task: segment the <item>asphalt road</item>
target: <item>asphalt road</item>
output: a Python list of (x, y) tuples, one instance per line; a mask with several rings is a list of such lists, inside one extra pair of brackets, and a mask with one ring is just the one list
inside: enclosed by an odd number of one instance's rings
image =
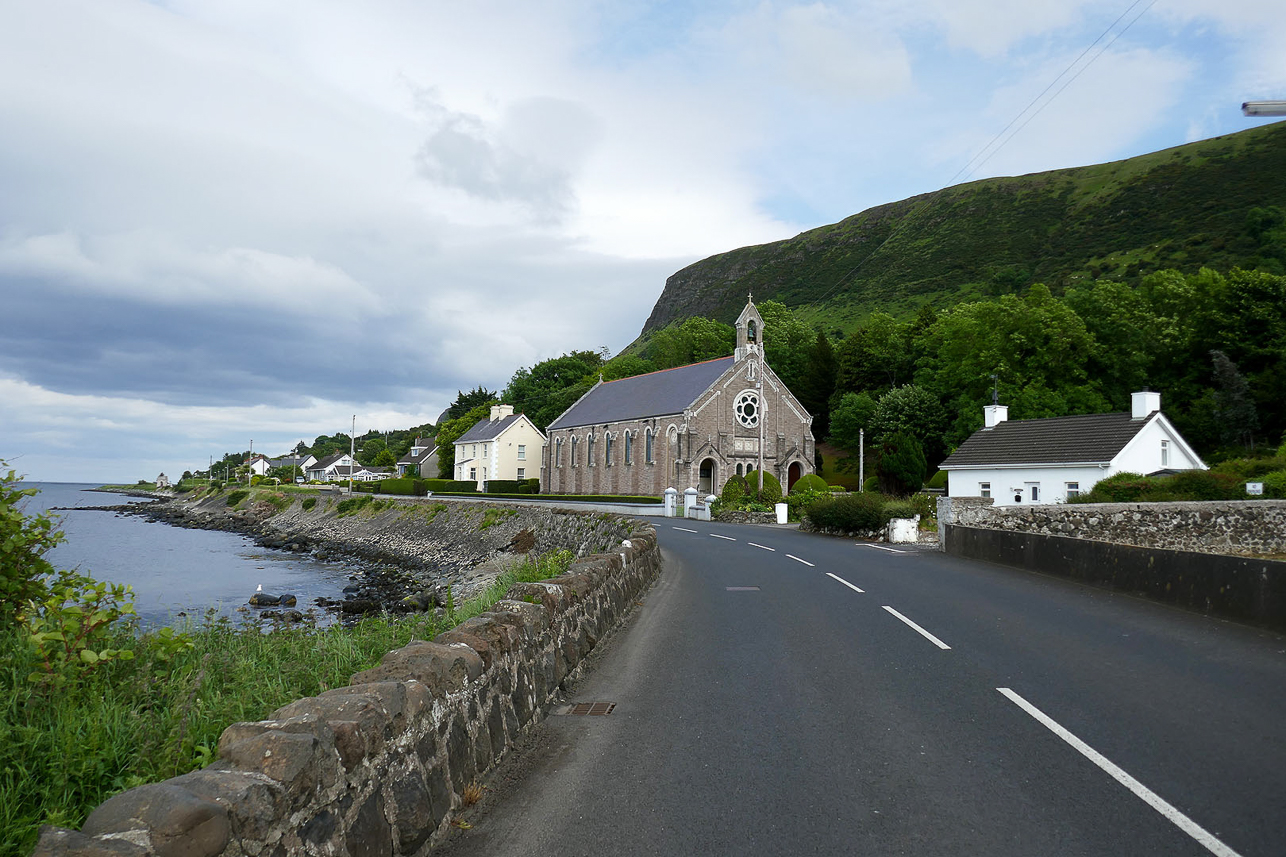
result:
[(452, 855), (710, 854), (715, 855), (1232, 855), (1274, 857), (1286, 854), (1286, 638), (1043, 576), (914, 549), (902, 551), (781, 529), (665, 520), (657, 522), (666, 568), (629, 625), (605, 645), (569, 701), (616, 703), (608, 717), (551, 716), (491, 780), (487, 796), (441, 850)]

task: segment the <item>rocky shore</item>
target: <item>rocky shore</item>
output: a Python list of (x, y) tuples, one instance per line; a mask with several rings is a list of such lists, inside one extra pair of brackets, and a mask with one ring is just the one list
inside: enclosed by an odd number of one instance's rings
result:
[[(452, 600), (458, 603), (484, 591), (500, 575), (529, 556), (565, 549), (579, 557), (608, 551), (623, 542), (641, 522), (615, 515), (553, 508), (542, 505), (492, 504), (416, 498), (376, 498), (362, 494), (347, 500), (337, 495), (305, 495), (258, 491), (229, 507), (229, 493), (157, 499), (153, 502), (94, 507), (174, 526), (229, 531), (251, 536), (263, 547), (310, 554), (322, 560), (347, 560), (355, 566), (354, 582), (344, 590), (344, 600), (323, 602), (318, 605), (347, 617), (385, 611), (398, 613), (443, 609)], [(293, 618), (283, 612), (274, 618)]]

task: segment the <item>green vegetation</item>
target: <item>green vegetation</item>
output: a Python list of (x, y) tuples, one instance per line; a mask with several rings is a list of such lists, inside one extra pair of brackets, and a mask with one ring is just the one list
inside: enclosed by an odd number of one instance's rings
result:
[(492, 507), (485, 509), (482, 521), (478, 525), (478, 530), (485, 530), (497, 524), (507, 517), (517, 514), (517, 509), (502, 509)]
[(250, 495), (250, 491), (246, 489), (241, 489), (229, 493), (226, 499), (226, 503), (229, 507), (233, 507), (237, 506)]
[(574, 557), (567, 551), (532, 558), (504, 575), (481, 596), (451, 607), (442, 620), (423, 613), (402, 618), (373, 617), (354, 626), (276, 625), (267, 632), (257, 623), (237, 624), (211, 613), (199, 624), (140, 633), (131, 622), (133, 596), (128, 587), (98, 582), (77, 573), (52, 571), (39, 557), (58, 537), (47, 518), (23, 516), (11, 503), (27, 493), (12, 475), (0, 482), (0, 530), (23, 561), (4, 564), (6, 595), (19, 596), (14, 581), (25, 580), (21, 607), (0, 624), (0, 857), (29, 854), (41, 824), (80, 827), (90, 810), (116, 792), (197, 769), (213, 760), (219, 735), (231, 722), (259, 720), (287, 702), (346, 685), (351, 675), (376, 664), (384, 654), (415, 639), (428, 639), (490, 608), (515, 582), (548, 579), (566, 571)]
[(911, 518), (918, 514), (922, 519), (922, 525), (930, 525), (935, 499), (927, 495), (918, 494), (902, 499), (893, 499), (875, 492), (864, 492), (818, 497), (804, 509), (804, 514), (816, 528), (850, 535), (881, 530), (892, 518)]
[(309, 511), (317, 504), (317, 497), (307, 497), (302, 502), (302, 507), (304, 511)]

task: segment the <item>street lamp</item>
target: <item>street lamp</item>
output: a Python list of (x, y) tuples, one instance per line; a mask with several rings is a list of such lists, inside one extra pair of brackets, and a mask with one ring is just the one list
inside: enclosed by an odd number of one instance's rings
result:
[(1243, 103), (1242, 109), (1244, 116), (1286, 116), (1286, 101), (1278, 100), (1269, 100), (1265, 101), (1253, 101)]

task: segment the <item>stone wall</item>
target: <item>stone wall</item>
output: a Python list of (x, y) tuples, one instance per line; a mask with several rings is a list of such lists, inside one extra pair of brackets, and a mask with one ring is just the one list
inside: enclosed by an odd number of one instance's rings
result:
[(378, 666), (352, 677), (351, 685), (286, 705), (261, 722), (233, 724), (220, 737), (217, 762), (200, 771), (121, 793), (95, 809), (80, 832), (44, 827), (34, 855), (162, 855), (280, 857), (287, 855), (424, 855), (450, 823), (452, 811), (462, 805), (466, 789), (494, 766), (514, 740), (545, 714), (560, 689), (596, 643), (617, 626), (661, 569), (654, 528), (640, 523), (614, 553), (585, 558), (553, 581), (515, 585), (492, 610), (428, 641), (414, 642), (387, 655)]
[(940, 498), (939, 505), (940, 528), (950, 525), (1045, 535), (1052, 535), (1142, 547), (1250, 557), (1286, 556), (1286, 501), (1265, 500), (1153, 503), (1071, 504), (996, 507), (978, 498)]

